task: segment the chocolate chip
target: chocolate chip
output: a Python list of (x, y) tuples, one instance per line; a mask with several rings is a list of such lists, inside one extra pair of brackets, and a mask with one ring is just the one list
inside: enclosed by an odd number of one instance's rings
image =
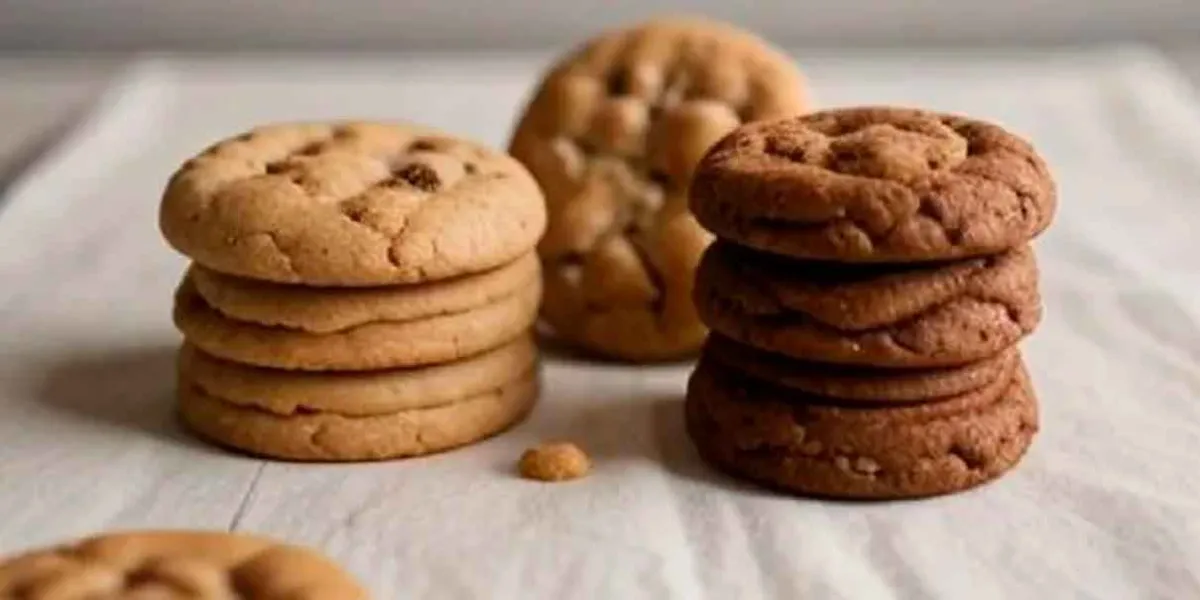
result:
[(406, 182), (416, 188), (429, 192), (437, 191), (441, 184), (440, 178), (436, 170), (425, 164), (417, 162), (413, 162), (403, 166), (393, 172), (394, 178)]

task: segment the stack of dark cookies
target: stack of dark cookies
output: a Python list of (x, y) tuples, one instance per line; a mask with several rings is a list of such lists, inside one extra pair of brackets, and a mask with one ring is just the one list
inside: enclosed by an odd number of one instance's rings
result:
[(699, 314), (712, 331), (689, 385), (686, 406), (688, 432), (707, 461), (733, 474), (800, 495), (868, 499), (921, 497), (960, 491), (999, 477), (1020, 461), (1038, 429), (1037, 401), (1017, 345), (1041, 320), (1037, 265), (1029, 242), (1051, 223), (1057, 194), (1046, 165), (1029, 144), (997, 126), (962, 117), (905, 109), (858, 107), (743, 126), (713, 147), (699, 166), (691, 187), (691, 208), (700, 222), (720, 238), (705, 253), (696, 278), (695, 300)]

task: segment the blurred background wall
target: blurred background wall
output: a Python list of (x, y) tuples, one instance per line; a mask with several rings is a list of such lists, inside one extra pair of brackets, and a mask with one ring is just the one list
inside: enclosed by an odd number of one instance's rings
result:
[(1137, 40), (1167, 45), (1200, 43), (1200, 0), (778, 0), (774, 1), (704, 0), (669, 2), (658, 0), (571, 1), (567, 0), (277, 0), (0, 0), (0, 50), (259, 49), (263, 50), (536, 48), (566, 43), (599, 28), (666, 11), (704, 13), (755, 29), (779, 43), (798, 45), (1055, 45)]

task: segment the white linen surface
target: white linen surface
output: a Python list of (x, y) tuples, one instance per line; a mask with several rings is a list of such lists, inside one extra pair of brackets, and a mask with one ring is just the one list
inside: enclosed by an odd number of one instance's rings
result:
[[(107, 529), (139, 527), (200, 527), (259, 532), (319, 547), (368, 583), (379, 598), (801, 598), (805, 599), (1200, 598), (1200, 254), (1200, 102), (1169, 66), (1147, 51), (1125, 48), (1092, 52), (856, 55), (798, 53), (822, 104), (897, 103), (958, 111), (1000, 122), (1031, 138), (1049, 159), (1060, 181), (1061, 207), (1055, 226), (1038, 243), (1046, 310), (1044, 325), (1023, 345), (1042, 402), (1043, 430), (1020, 469), (993, 485), (952, 497), (909, 503), (849, 504), (799, 500), (759, 490), (714, 474), (698, 460), (683, 433), (680, 402), (688, 365), (637, 368), (550, 357), (543, 401), (532, 419), (508, 434), (464, 450), (420, 460), (351, 466), (279, 464), (235, 456), (195, 443), (172, 418), (174, 332), (168, 320), (172, 289), (185, 263), (161, 242), (155, 225), (158, 195), (167, 176), (187, 155), (219, 137), (263, 121), (354, 116), (416, 120), (500, 145), (546, 57), (318, 57), (242, 60), (151, 57), (130, 65), (80, 127), (8, 190), (0, 222), (0, 553)], [(545, 438), (575, 439), (594, 455), (596, 471), (584, 481), (552, 486), (519, 480), (511, 471), (522, 448)]]

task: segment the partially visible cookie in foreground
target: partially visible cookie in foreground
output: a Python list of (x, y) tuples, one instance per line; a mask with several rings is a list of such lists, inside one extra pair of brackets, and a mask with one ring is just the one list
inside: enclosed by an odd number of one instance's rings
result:
[(561, 60), (544, 79), (515, 130), (509, 151), (528, 167), (546, 193), (549, 215), (548, 231), (538, 247), (545, 266), (546, 296), (542, 314), (558, 338), (588, 351), (613, 358), (640, 361), (674, 359), (695, 353), (706, 334), (691, 304), (692, 272), (711, 236), (698, 225), (687, 209), (687, 190), (694, 167), (711, 145), (743, 122), (799, 113), (807, 108), (804, 82), (789, 58), (750, 33), (713, 21), (675, 18), (658, 20), (597, 36)]
[(545, 208), (541, 192), (524, 167), (504, 153), (424, 127), (402, 124), (348, 122), (283, 124), (261, 127), (215, 144), (187, 162), (173, 175), (161, 201), (160, 229), (171, 246), (211, 270), (260, 280), (313, 285), (346, 286), (418, 283), (483, 271), (511, 262), (532, 249), (545, 229)]
[(1038, 429), (1038, 405), (1024, 367), (1017, 369), (1009, 381), (945, 401), (888, 407), (836, 404), (797, 391), (756, 380), (720, 364), (702, 359), (689, 381), (685, 410), (688, 434), (704, 458), (724, 471), (768, 486), (807, 496), (856, 499), (894, 499), (932, 496), (964, 490), (999, 477), (1019, 463)]
[(747, 345), (806, 361), (877, 367), (927, 368), (963, 365), (995, 356), (1031, 333), (1042, 316), (1036, 260), (1029, 245), (992, 256), (936, 264), (896, 265), (842, 264), (791, 260), (753, 251), (722, 241), (707, 250), (697, 274), (696, 301), (701, 318), (714, 330)]
[(199, 600), (366, 600), (369, 596), (365, 589), (337, 565), (311, 550), (248, 535), (193, 531), (145, 531), (101, 535), (62, 546), (29, 552), (0, 562), (0, 598), (30, 600), (100, 599), (113, 600), (169, 599), (184, 598)]
[(964, 117), (917, 110), (879, 107), (831, 110), (744, 126), (715, 145), (701, 163), (691, 186), (691, 208), (700, 222), (717, 235), (735, 242), (791, 257), (849, 262), (905, 262), (952, 259), (995, 253), (1027, 243), (1049, 225), (1056, 208), (1057, 190), (1046, 165), (1030, 144), (998, 126)]

